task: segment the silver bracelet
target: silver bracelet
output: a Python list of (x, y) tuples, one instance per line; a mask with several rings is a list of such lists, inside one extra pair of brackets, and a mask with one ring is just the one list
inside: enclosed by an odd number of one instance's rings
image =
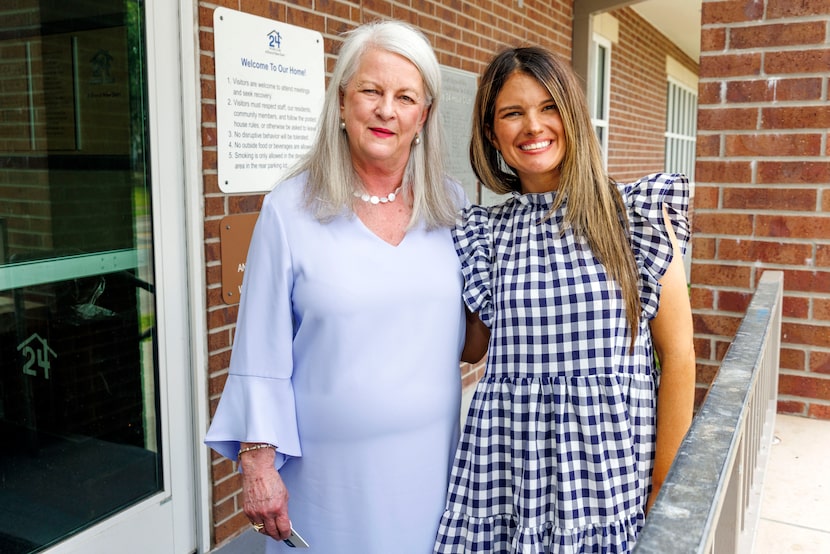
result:
[(271, 448), (277, 451), (277, 446), (269, 443), (259, 443), (254, 445), (240, 449), (237, 456), (238, 460), (243, 453), (254, 451), (264, 448)]

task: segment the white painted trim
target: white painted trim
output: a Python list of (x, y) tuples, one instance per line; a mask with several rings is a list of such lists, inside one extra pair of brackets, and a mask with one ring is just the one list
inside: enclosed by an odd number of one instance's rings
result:
[(207, 308), (204, 245), (204, 205), (202, 168), (200, 70), (199, 49), (198, 4), (190, 0), (179, 0), (180, 19), (179, 23), (182, 99), (182, 114), (184, 157), (183, 162), (185, 193), (184, 217), (186, 224), (187, 260), (187, 281), (189, 285), (190, 354), (191, 390), (194, 463), (194, 497), (196, 501), (196, 536), (199, 552), (209, 552), (211, 544), (212, 483), (210, 469), (210, 452), (202, 441), (209, 423), (207, 320)]
[(605, 13), (596, 14), (591, 17), (591, 30), (594, 35), (598, 35), (610, 42), (615, 44), (619, 42), (619, 23), (618, 19), (609, 13), (605, 12)]
[(172, 504), (173, 545), (169, 552), (176, 554), (191, 552), (196, 548), (196, 505), (192, 413), (192, 397), (193, 383), (190, 353), (186, 347), (193, 335), (189, 320), (189, 297), (187, 253), (189, 249), (183, 217), (185, 213), (184, 174), (183, 106), (182, 73), (179, 39), (179, 4), (165, 0), (146, 1), (148, 93), (153, 198), (154, 248), (156, 255), (156, 274), (160, 277), (156, 292), (159, 320), (159, 346), (160, 399), (162, 403), (165, 487), (171, 494)]
[(687, 68), (671, 56), (667, 55), (666, 58), (666, 73), (668, 78), (672, 79), (697, 95), (699, 78), (697, 74)]

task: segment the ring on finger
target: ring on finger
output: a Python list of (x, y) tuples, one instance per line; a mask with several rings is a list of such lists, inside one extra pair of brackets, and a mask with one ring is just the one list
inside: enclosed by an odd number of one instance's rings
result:
[(252, 523), (252, 527), (253, 527), (255, 531), (260, 532), (264, 529), (265, 525), (262, 523)]

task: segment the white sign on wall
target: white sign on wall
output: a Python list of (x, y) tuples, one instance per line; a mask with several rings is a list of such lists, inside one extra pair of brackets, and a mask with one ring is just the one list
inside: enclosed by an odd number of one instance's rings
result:
[(442, 102), (440, 108), (441, 117), (447, 139), (447, 172), (453, 177), (461, 182), (470, 202), (487, 206), (498, 204), (507, 199), (510, 195), (498, 195), (479, 184), (470, 163), (469, 151), (472, 127), (473, 110), (478, 78), (474, 73), (441, 65), (442, 81)]
[(449, 175), (460, 181), (471, 203), (478, 202), (477, 180), (470, 164), (469, 149), (472, 125), (472, 115), (478, 77), (473, 73), (441, 65), (442, 87), (442, 97), (439, 110), (447, 142), (446, 170)]
[(226, 193), (270, 191), (298, 158), (308, 150), (314, 140), (324, 96), (325, 74), (323, 39), (320, 33), (261, 17), (219, 7), (214, 12), (215, 70), (217, 134), (217, 157), (219, 188)]

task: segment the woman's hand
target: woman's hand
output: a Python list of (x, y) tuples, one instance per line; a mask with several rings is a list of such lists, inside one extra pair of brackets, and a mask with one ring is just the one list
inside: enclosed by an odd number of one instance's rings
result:
[[(243, 510), (253, 525), (261, 524), (265, 526), (258, 531), (278, 540), (288, 539), (292, 530), (288, 513), (288, 492), (279, 474), (274, 466), (275, 451), (269, 447), (242, 453), (239, 461), (242, 468), (243, 494)], [(242, 443), (243, 448), (247, 443)]]

